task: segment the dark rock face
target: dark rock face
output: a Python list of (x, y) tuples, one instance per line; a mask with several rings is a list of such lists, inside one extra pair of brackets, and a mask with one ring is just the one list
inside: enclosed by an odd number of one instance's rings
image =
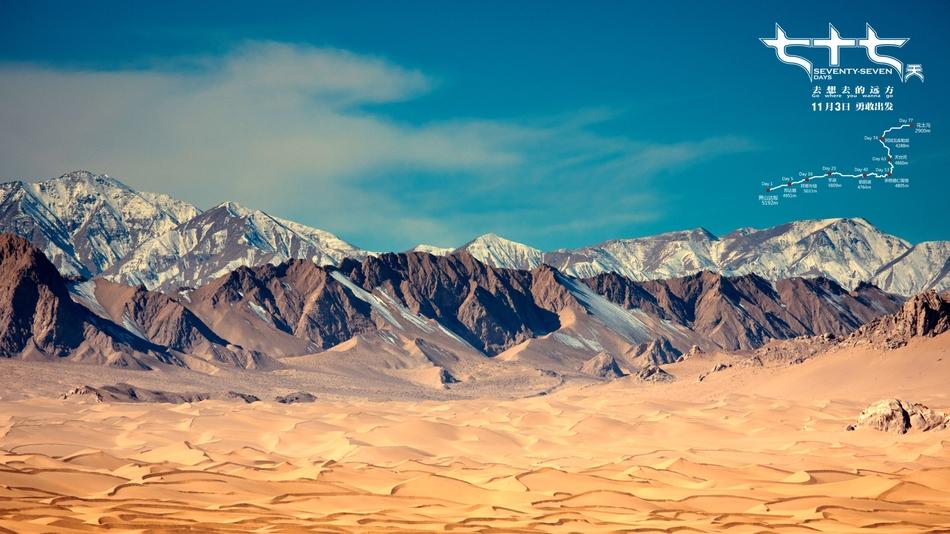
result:
[[(469, 254), (462, 252), (449, 256), (439, 257), (419, 252), (404, 254), (385, 254), (359, 262), (344, 260), (339, 270), (367, 291), (380, 287), (412, 312), (437, 321), (486, 354), (493, 355), (530, 338), (552, 332), (560, 326), (555, 312), (542, 306), (547, 299), (557, 299), (553, 278), (546, 280), (544, 272), (498, 269), (482, 264)], [(540, 303), (532, 290), (537, 290)]]
[(138, 285), (125, 303), (124, 310), (136, 324), (145, 327), (144, 332), (151, 341), (186, 353), (200, 343), (212, 343), (220, 345), (228, 345), (226, 341), (213, 332), (189, 310), (176, 301), (163, 294), (149, 291)]
[(585, 280), (590, 287), (613, 302), (629, 309), (639, 308), (658, 317), (687, 327), (724, 348), (731, 350), (755, 348), (770, 339), (784, 339), (802, 335), (833, 334), (846, 334), (874, 317), (896, 310), (900, 303), (900, 298), (883, 292), (871, 286), (863, 285), (850, 292), (832, 281), (823, 278), (811, 279), (795, 278), (772, 283), (754, 274), (731, 278), (705, 271), (688, 277), (644, 282), (635, 282), (615, 274), (604, 274)]
[[(276, 265), (242, 267), (201, 287), (170, 295), (96, 279), (94, 300), (85, 289), (77, 299), (98, 312), (99, 316), (72, 300), (62, 277), (44, 256), (23, 239), (7, 234), (0, 236), (0, 355), (13, 356), (28, 352), (101, 363), (148, 368), (148, 359), (179, 365), (206, 365), (190, 357), (247, 368), (279, 364), (271, 357), (319, 352), (357, 336), (396, 326), (397, 320), (419, 321), (409, 313), (433, 320), (489, 357), (522, 342), (561, 329), (560, 314), (566, 310), (591, 316), (607, 330), (625, 327), (626, 313), (597, 296), (627, 309), (638, 309), (651, 318), (639, 323), (637, 340), (654, 339), (638, 346), (613, 348), (628, 369), (675, 362), (682, 354), (669, 338), (686, 332), (687, 341), (677, 338), (681, 350), (700, 337), (725, 349), (756, 348), (768, 340), (820, 334), (842, 336), (874, 317), (897, 310), (899, 299), (866, 284), (848, 292), (830, 280), (798, 278), (771, 283), (755, 275), (730, 278), (709, 272), (663, 281), (635, 282), (615, 274), (604, 274), (580, 282), (544, 264), (530, 271), (495, 268), (481, 263), (463, 250), (444, 257), (418, 252), (346, 260), (337, 268), (319, 266), (308, 260), (292, 260)], [(897, 331), (900, 339), (915, 335), (935, 335), (950, 328), (948, 297), (932, 293), (913, 298), (895, 318), (879, 321), (874, 328)], [(587, 373), (617, 374), (608, 361), (591, 361)], [(417, 348), (428, 356), (431, 351), (424, 343)], [(673, 328), (654, 317), (685, 328)], [(445, 375), (444, 384), (456, 379)]]
[[(569, 288), (565, 276), (546, 265), (527, 271), (493, 268), (462, 251), (443, 257), (415, 251), (345, 261), (338, 268), (318, 266), (307, 260), (291, 260), (281, 264), (239, 269), (190, 293), (187, 308), (221, 337), (251, 349), (271, 350), (292, 339), (284, 354), (314, 352), (386, 326), (386, 318), (376, 299), (389, 299), (410, 312), (435, 321), (487, 355), (496, 354), (526, 340), (560, 329), (559, 312), (570, 307), (583, 312), (584, 306)], [(693, 330), (716, 345), (731, 350), (759, 347), (766, 341), (822, 333), (844, 334), (882, 312), (896, 309), (898, 299), (867, 285), (849, 292), (829, 280), (792, 279), (773, 284), (755, 275), (728, 278), (708, 272), (666, 281), (634, 282), (615, 274), (605, 274), (584, 281), (593, 291), (626, 308), (635, 309)], [(682, 354), (667, 340), (660, 339), (637, 348), (625, 358), (661, 364), (673, 362)], [(256, 320), (255, 316), (265, 318), (268, 328), (286, 335), (284, 339), (262, 339), (259, 332), (235, 327), (222, 332), (228, 326)], [(164, 336), (155, 341), (172, 342)]]
[(146, 360), (179, 365), (184, 365), (181, 360), (165, 351), (163, 347), (138, 338), (112, 322), (96, 316), (86, 308), (72, 301), (63, 279), (42, 253), (23, 238), (10, 234), (0, 234), (0, 357), (19, 357), (27, 354), (70, 358), (79, 361), (145, 369), (149, 368)]
[(84, 310), (73, 303), (63, 280), (55, 268), (42, 253), (24, 239), (10, 234), (0, 234), (0, 354), (8, 356), (19, 354), (32, 345), (42, 352), (57, 356), (62, 356), (77, 348), (85, 339)]
[(775, 286), (780, 300), (788, 314), (798, 319), (809, 330), (800, 335), (825, 335), (844, 336), (869, 321), (886, 313), (891, 313), (900, 307), (904, 299), (884, 292), (874, 286), (862, 283), (852, 291), (847, 291), (835, 282), (825, 278), (793, 278), (776, 282)]

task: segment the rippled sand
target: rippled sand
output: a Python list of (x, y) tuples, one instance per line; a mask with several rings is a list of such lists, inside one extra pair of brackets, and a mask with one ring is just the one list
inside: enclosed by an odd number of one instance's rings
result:
[[(210, 401), (187, 405), (100, 404), (44, 399), (0, 401), (0, 526), (14, 532), (65, 532), (113, 529), (142, 531), (189, 530), (196, 532), (385, 531), (610, 532), (852, 532), (871, 527), (877, 532), (919, 532), (950, 529), (950, 431), (893, 435), (869, 430), (845, 431), (867, 400), (822, 400), (816, 391), (808, 398), (771, 399), (762, 393), (736, 393), (738, 378), (725, 373), (697, 384), (693, 381), (667, 386), (636, 384), (626, 380), (600, 385), (572, 386), (549, 395), (509, 401), (478, 400), (389, 402), (353, 400), (296, 405)], [(809, 382), (809, 363), (776, 376)], [(944, 410), (945, 392), (935, 391), (928, 402)], [(752, 381), (758, 388), (768, 383), (765, 375)]]
[(195, 405), (70, 405), (55, 401), (4, 404), (2, 451), (0, 458), (0, 524), (16, 532), (87, 530), (111, 527), (148, 530), (186, 526), (203, 531), (319, 529), (347, 531), (426, 530), (450, 526), (457, 531), (556, 531), (673, 530), (684, 527), (707, 531), (754, 532), (759, 530), (840, 532), (873, 525), (883, 532), (906, 532), (950, 525), (950, 435), (895, 436), (866, 431), (845, 434), (842, 428), (860, 406), (818, 404), (805, 406), (741, 396), (710, 403), (624, 401), (621, 389), (601, 387), (512, 402), (317, 404), (302, 406), (206, 402)]

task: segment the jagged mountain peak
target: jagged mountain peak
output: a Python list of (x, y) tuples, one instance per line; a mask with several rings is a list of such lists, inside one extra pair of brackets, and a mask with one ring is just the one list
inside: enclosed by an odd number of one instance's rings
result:
[(68, 173), (56, 178), (35, 182), (13, 181), (0, 186), (0, 230), (12, 232), (25, 237), (42, 250), (65, 276), (89, 277), (109, 268), (145, 240), (174, 227), (197, 214), (199, 210), (188, 204), (159, 193), (140, 193), (114, 178), (81, 170)]
[[(908, 295), (927, 287), (941, 288), (950, 285), (950, 277), (944, 263), (950, 252), (944, 253), (940, 246), (922, 248), (904, 262), (895, 263), (911, 250), (910, 243), (883, 232), (863, 218), (829, 218), (795, 221), (763, 229), (747, 227), (738, 229), (719, 238), (702, 228), (634, 239), (609, 241), (593, 247), (547, 253), (543, 260), (570, 274), (585, 278), (608, 272), (615, 272), (634, 280), (667, 279), (706, 270), (720, 272), (730, 276), (754, 273), (773, 281), (797, 276), (812, 277), (823, 276), (834, 280), (846, 288), (855, 288), (861, 282), (880, 279), (880, 283)], [(906, 275), (898, 271), (902, 266), (908, 269)], [(895, 269), (883, 272), (892, 263)]]
[(477, 237), (457, 250), (467, 252), (479, 260), (495, 267), (529, 270), (535, 268), (543, 262), (543, 252), (528, 245), (510, 240), (494, 233), (487, 233)]
[(843, 218), (827, 218), (823, 219), (807, 219), (791, 221), (770, 227), (762, 228), (747, 227), (738, 229), (724, 236), (722, 240), (728, 242), (738, 238), (753, 236), (763, 240), (779, 237), (789, 241), (794, 241), (819, 232), (831, 232), (850, 231), (867, 232), (884, 235), (881, 231), (863, 219)]

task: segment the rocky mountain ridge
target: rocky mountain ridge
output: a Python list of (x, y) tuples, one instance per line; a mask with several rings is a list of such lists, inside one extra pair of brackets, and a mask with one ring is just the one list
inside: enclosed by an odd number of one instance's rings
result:
[(212, 373), (216, 368), (275, 369), (302, 358), (316, 358), (325, 365), (347, 364), (398, 370), (416, 382), (444, 388), (485, 372), (486, 366), (503, 372), (541, 370), (571, 374), (612, 373), (612, 361), (626, 372), (674, 361), (698, 345), (710, 350), (754, 348), (769, 340), (814, 334), (845, 335), (864, 322), (898, 309), (901, 299), (867, 285), (850, 292), (826, 279), (794, 279), (773, 283), (755, 275), (728, 278), (711, 271), (664, 281), (636, 282), (612, 273), (581, 281), (544, 264), (531, 270), (497, 269), (464, 252), (439, 257), (420, 252), (381, 255), (343, 261), (336, 267), (298, 259), (254, 267), (240, 267), (197, 288), (167, 294), (99, 279), (68, 285), (42, 253), (21, 237), (0, 235), (0, 278), (5, 284), (0, 294), (9, 311), (0, 318), (0, 351), (6, 357), (42, 357), (148, 368), (164, 363)]
[(112, 178), (77, 170), (52, 180), (36, 182), (9, 182), (0, 184), (0, 230), (12, 232), (25, 237), (42, 250), (65, 276), (88, 277), (109, 268), (149, 238), (162, 233), (195, 216), (199, 210), (188, 204), (157, 193), (140, 193)]

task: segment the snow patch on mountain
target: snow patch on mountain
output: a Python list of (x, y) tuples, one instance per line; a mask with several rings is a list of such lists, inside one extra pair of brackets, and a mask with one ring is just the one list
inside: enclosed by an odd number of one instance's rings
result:
[(631, 343), (641, 343), (651, 340), (653, 336), (645, 323), (637, 316), (635, 311), (628, 310), (609, 301), (575, 278), (559, 276), (559, 280), (587, 311), (596, 320)]
[(335, 270), (331, 272), (331, 277), (338, 282), (342, 284), (354, 294), (358, 298), (369, 304), (377, 312), (390, 324), (400, 330), (404, 329), (402, 326), (395, 318), (395, 317), (379, 298), (354, 283), (339, 271)]
[(942, 291), (950, 288), (950, 241), (932, 241), (916, 244), (899, 257), (880, 268), (873, 278), (872, 282), (883, 290), (904, 295), (910, 295), (931, 289)]

